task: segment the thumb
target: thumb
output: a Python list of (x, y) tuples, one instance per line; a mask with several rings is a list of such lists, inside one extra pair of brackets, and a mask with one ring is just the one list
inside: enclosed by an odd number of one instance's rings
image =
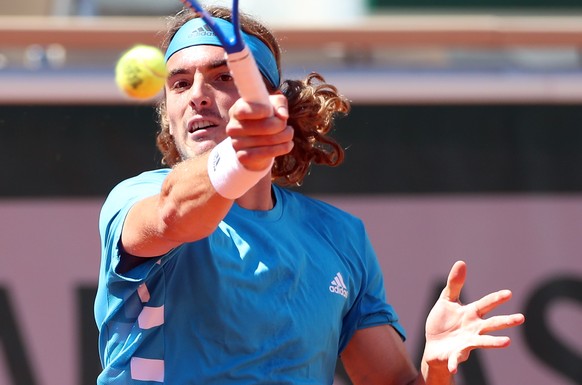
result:
[(446, 286), (443, 290), (441, 297), (442, 298), (452, 302), (458, 302), (459, 300), (462, 288), (464, 285), (466, 277), (466, 266), (465, 262), (461, 261), (457, 261), (450, 270), (447, 280)]
[(271, 102), (273, 106), (275, 116), (276, 116), (286, 121), (289, 117), (288, 105), (288, 101), (286, 97), (283, 95), (276, 94), (278, 95), (272, 95), (271, 98)]

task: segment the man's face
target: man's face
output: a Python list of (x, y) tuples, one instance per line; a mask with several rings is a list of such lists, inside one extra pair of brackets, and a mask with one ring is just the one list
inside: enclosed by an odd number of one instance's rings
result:
[(225, 128), (229, 119), (229, 109), (239, 97), (238, 93), (225, 60), (225, 55), (222, 47), (202, 45), (183, 49), (175, 53), (167, 62), (167, 67), (169, 75), (166, 84), (166, 109), (170, 126), (170, 130), (182, 159), (187, 159), (207, 152), (226, 138)]

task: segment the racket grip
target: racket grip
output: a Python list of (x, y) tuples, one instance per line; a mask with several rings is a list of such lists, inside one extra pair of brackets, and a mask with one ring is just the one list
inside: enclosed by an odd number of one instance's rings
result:
[(246, 45), (243, 50), (235, 53), (231, 53), (227, 55), (227, 60), (230, 71), (241, 98), (247, 102), (265, 105), (269, 105), (269, 95), (261, 74), (257, 66), (254, 57)]

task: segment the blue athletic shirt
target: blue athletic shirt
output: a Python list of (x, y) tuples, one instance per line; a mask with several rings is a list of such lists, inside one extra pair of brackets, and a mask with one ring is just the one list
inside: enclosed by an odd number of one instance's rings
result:
[(382, 324), (392, 325), (404, 339), (404, 332), (392, 307), (386, 303), (381, 270), (361, 220), (328, 204), (273, 185), (276, 202), (272, 211), (254, 211), (243, 209), (235, 203), (226, 217), (208, 238), (184, 244), (157, 258), (153, 258), (124, 274), (117, 272), (120, 256), (119, 244), (124, 220), (134, 202), (158, 193), (169, 168), (147, 172), (122, 182), (112, 190), (102, 209), (99, 225), (102, 245), (102, 257), (95, 309), (96, 321), (100, 332), (99, 347), (103, 369), (97, 384), (173, 385), (194, 384), (318, 384), (332, 384), (337, 358), (356, 330)]

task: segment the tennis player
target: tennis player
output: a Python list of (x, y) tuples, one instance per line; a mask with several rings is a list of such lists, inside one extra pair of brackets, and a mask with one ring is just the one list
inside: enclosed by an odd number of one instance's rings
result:
[[(240, 99), (224, 59), (224, 49), (202, 21), (186, 10), (174, 16), (165, 45), (168, 74), (164, 100), (158, 108), (161, 127), (157, 140), (167, 168), (146, 172), (124, 181), (113, 189), (102, 208), (99, 225), (102, 242), (102, 258), (95, 312), (100, 334), (100, 352), (103, 368), (97, 384), (167, 384), (174, 385), (197, 384), (332, 384), (338, 355), (354, 384), (451, 384), (458, 366), (474, 348), (500, 348), (508, 346), (510, 338), (486, 334), (518, 325), (525, 319), (519, 314), (482, 318), (512, 296), (509, 290), (498, 291), (466, 306), (458, 303), (467, 267), (460, 261), (453, 266), (445, 289), (427, 319), (425, 350), (421, 369), (414, 368), (404, 346), (405, 332), (392, 306), (387, 303), (380, 266), (362, 222), (348, 213), (285, 188), (302, 182), (311, 164), (338, 165), (343, 159), (342, 149), (328, 134), (336, 115), (348, 112), (348, 102), (316, 73), (301, 81), (280, 81), (280, 48), (270, 31), (247, 16), (242, 21), (246, 41), (254, 55), (271, 95), (269, 105), (249, 105)], [(226, 8), (210, 8), (218, 23), (228, 23), (230, 13)]]

